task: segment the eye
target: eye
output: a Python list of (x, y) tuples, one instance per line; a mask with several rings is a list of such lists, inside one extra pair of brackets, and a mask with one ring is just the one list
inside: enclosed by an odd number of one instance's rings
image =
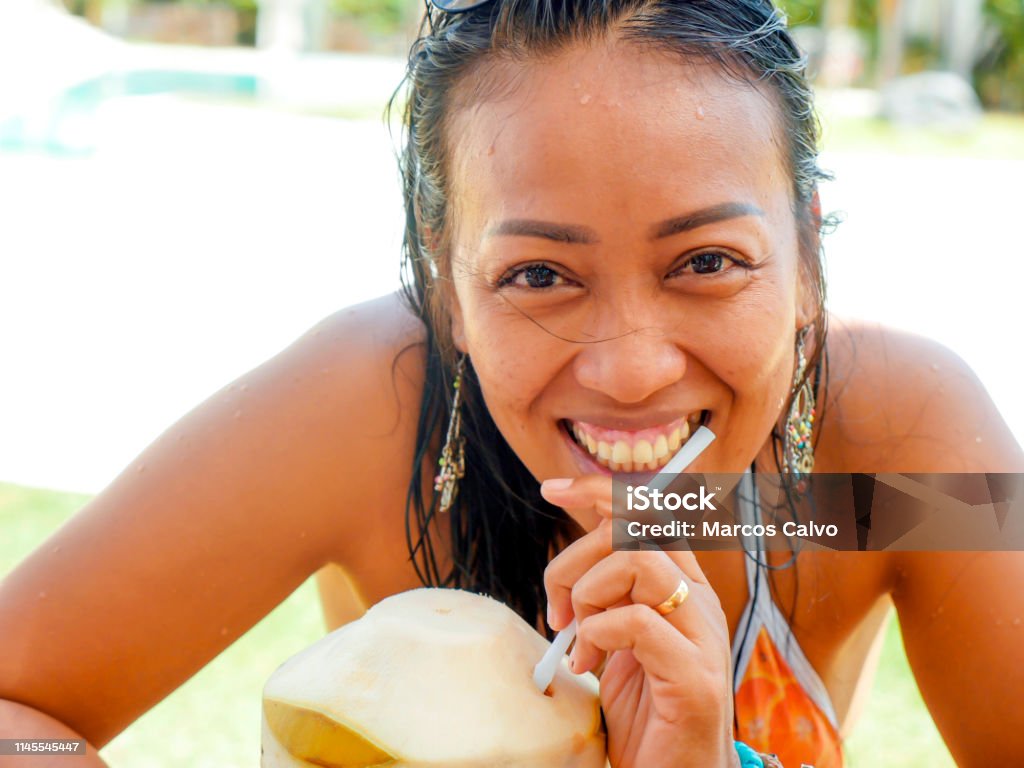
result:
[(734, 266), (744, 266), (741, 262), (719, 251), (708, 251), (691, 256), (681, 265), (667, 275), (671, 277), (687, 273), (703, 275), (722, 273)]
[(500, 278), (497, 286), (502, 287), (511, 285), (522, 288), (542, 290), (572, 283), (551, 267), (545, 264), (531, 264), (512, 269)]
[(724, 264), (724, 259), (720, 253), (708, 252), (699, 254), (689, 261), (688, 265), (692, 266), (694, 272), (700, 274), (707, 274), (721, 271)]

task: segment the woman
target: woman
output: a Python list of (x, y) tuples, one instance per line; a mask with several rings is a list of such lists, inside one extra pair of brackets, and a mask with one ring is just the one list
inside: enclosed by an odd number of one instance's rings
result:
[[(695, 471), (878, 472), (1023, 471), (1024, 456), (978, 381), (958, 358), (935, 343), (826, 316), (820, 259), (815, 126), (800, 56), (768, 0), (577, 0), (493, 0), (459, 12), (433, 7), (410, 57), (405, 180), (407, 294), (343, 310), (183, 418), (4, 582), (0, 599), (0, 690), (3, 734), (82, 735), (99, 748), (245, 632), (317, 569), (336, 563), (367, 604), (423, 583), (463, 586), (497, 595), (540, 628), (579, 623), (574, 670), (600, 669), (612, 766), (735, 766), (735, 736), (792, 764), (840, 765), (839, 735), (890, 599), (895, 603), (917, 683), (954, 757), (963, 765), (986, 765), (1024, 752), (1024, 718), (1017, 704), (1024, 649), (1011, 620), (1024, 612), (1024, 597), (1004, 587), (1024, 576), (1018, 553), (769, 553), (756, 560), (737, 553), (612, 552), (608, 523), (611, 469), (657, 468), (700, 422), (719, 436), (691, 467)], [(326, 577), (321, 584), (326, 610), (339, 621), (338, 596)], [(690, 597), (657, 611), (682, 583)]]

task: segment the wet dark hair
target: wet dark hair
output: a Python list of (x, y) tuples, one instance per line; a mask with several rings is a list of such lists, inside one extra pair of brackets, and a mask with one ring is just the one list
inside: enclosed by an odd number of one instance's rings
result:
[[(400, 158), (406, 219), (401, 276), (406, 300), (425, 326), (425, 382), (419, 412), (413, 473), (408, 491), (406, 529), (410, 556), (423, 584), (460, 587), (489, 594), (507, 603), (535, 626), (545, 603), (542, 574), (551, 557), (580, 532), (574, 522), (540, 496), (538, 483), (506, 443), (487, 411), (470, 360), (464, 378), (462, 419), (466, 445), (466, 470), (455, 505), (448, 513), (449, 551), (440, 559), (428, 531), (437, 523), (438, 494), (425, 495), (423, 471), (432, 472), (449, 415), (456, 355), (451, 335), (450, 252), (454, 207), (450, 198), (452, 138), (445, 134), (457, 105), (457, 89), (489, 63), (553, 56), (575, 44), (613, 37), (626, 43), (713, 64), (726, 76), (762, 90), (772, 100), (779, 122), (776, 129), (792, 183), (791, 198), (798, 229), (801, 273), (818, 306), (806, 374), (819, 377), (826, 333), (825, 284), (820, 242), (823, 221), (817, 203), (817, 183), (828, 176), (817, 165), (819, 131), (803, 56), (787, 30), (785, 18), (770, 0), (494, 0), (464, 14), (447, 14), (428, 6), (417, 39), (411, 48), (405, 78), (389, 105), (389, 113), (401, 95), (405, 96), (402, 149)], [(781, 470), (781, 434), (774, 430), (775, 459)]]

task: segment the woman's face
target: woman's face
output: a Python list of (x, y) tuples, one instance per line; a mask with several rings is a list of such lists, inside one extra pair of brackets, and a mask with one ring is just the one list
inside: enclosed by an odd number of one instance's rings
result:
[[(496, 66), (485, 77), (509, 87), (456, 110), (447, 130), (455, 221), (452, 233), (453, 327), (457, 346), (470, 355), (492, 417), (514, 451), (538, 479), (596, 472), (653, 470), (663, 465), (702, 418), (718, 437), (692, 467), (694, 471), (743, 471), (766, 443), (792, 383), (795, 329), (809, 321), (799, 284), (797, 230), (773, 103), (763, 92), (728, 80), (713, 68), (618, 43), (576, 47), (552, 60)], [(471, 93), (476, 74), (459, 86)]]

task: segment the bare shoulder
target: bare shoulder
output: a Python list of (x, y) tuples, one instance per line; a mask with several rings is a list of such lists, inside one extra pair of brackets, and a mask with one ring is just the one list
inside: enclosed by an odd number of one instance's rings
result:
[[(853, 472), (1024, 472), (1024, 454), (978, 378), (962, 358), (938, 342), (874, 324), (836, 321), (830, 329), (829, 350), (832, 367), (828, 405), (821, 435), (827, 462), (822, 471)], [(1002, 755), (1019, 753), (1024, 747), (1024, 718), (1018, 713), (1019, 681), (1006, 672), (1024, 665), (1024, 648), (1014, 630), (1024, 610), (1024, 593), (1006, 588), (1024, 577), (1024, 553), (1017, 551), (895, 551), (876, 560), (897, 610), (907, 656), (923, 698), (957, 765), (990, 765)]]
[(950, 472), (977, 471), (999, 472), (1021, 471), (1024, 455), (980, 380), (960, 356), (934, 340), (874, 323), (831, 316), (828, 338), (828, 388), (822, 436), (823, 471), (897, 471)]
[(229, 646), (327, 562), (343, 562), (366, 545), (368, 532), (400, 517), (412, 459), (419, 388), (418, 324), (394, 296), (338, 312), (322, 321), (274, 357), (222, 388), (171, 426), (99, 494), (0, 582), (0, 697), (30, 706), (67, 724), (99, 748)]
[(352, 551), (352, 533), (347, 524), (367, 520), (357, 510), (373, 509), (375, 519), (382, 520), (384, 509), (404, 510), (404, 497), (413, 462), (416, 426), (423, 381), (424, 357), (423, 350), (424, 328), (395, 293), (375, 300), (340, 310), (321, 321), (269, 364), (265, 374), (273, 383), (262, 394), (272, 402), (288, 404), (279, 418), (285, 421), (297, 467), (304, 474), (303, 481), (322, 493), (321, 508), (330, 516), (335, 533), (332, 560), (344, 560)]

